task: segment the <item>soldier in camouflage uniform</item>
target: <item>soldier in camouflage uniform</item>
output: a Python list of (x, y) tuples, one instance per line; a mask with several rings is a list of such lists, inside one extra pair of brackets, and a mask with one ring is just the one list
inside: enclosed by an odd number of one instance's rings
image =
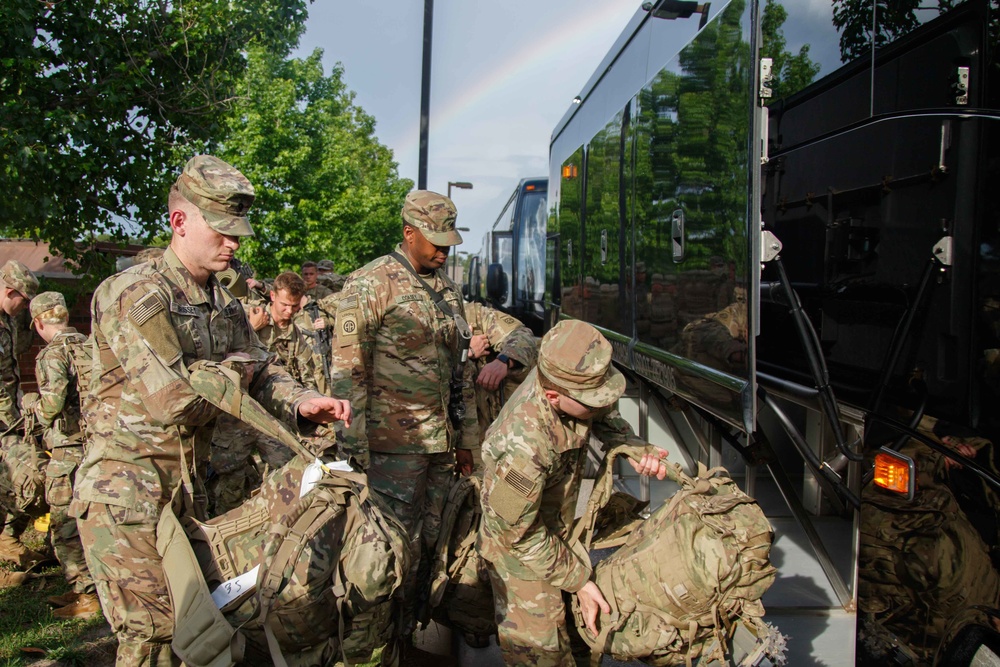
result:
[[(241, 504), (261, 482), (261, 475), (256, 472), (252, 460), (253, 449), (256, 444), (263, 461), (273, 469), (285, 465), (295, 456), (287, 446), (272, 438), (264, 435), (233, 417), (224, 414), (219, 417), (213, 442), (211, 465), (215, 475), (210, 481), (209, 488), (212, 499), (212, 515), (220, 515)], [(292, 320), (301, 307), (300, 299), (304, 292), (304, 282), (295, 272), (285, 272), (276, 277), (270, 296), (270, 304), (266, 306), (268, 316), (260, 327), (255, 329), (262, 344), (275, 354), (293, 378), (303, 385), (329, 396), (329, 387), (321, 367), (322, 363), (299, 328)]]
[(242, 305), (220, 285), (213, 273), (226, 269), (242, 238), (253, 233), (245, 215), (254, 197), (253, 187), (239, 171), (213, 156), (192, 157), (170, 191), (168, 205), (172, 242), (163, 257), (131, 268), (104, 281), (95, 292), (92, 304), (95, 344), (91, 389), (101, 404), (77, 478), (70, 514), (75, 515), (105, 616), (119, 639), (117, 665), (180, 665), (171, 650), (173, 616), (156, 541), (158, 516), (181, 480), (183, 464), (192, 480), (194, 503), (203, 510), (205, 495), (199, 463), (206, 460), (218, 410), (194, 390), (188, 381), (190, 370), (212, 370), (238, 376), (253, 397), (297, 432), (311, 424), (351, 418), (347, 402), (325, 397), (296, 383), (251, 332)]
[(301, 266), (301, 275), (305, 285), (305, 294), (312, 300), (317, 301), (331, 294), (332, 290), (322, 285), (317, 282), (319, 274), (317, 263), (312, 261), (306, 261)]
[(50, 536), (54, 552), (72, 589), (71, 593), (49, 599), (61, 607), (52, 613), (57, 618), (87, 617), (100, 611), (93, 580), (87, 567), (75, 519), (68, 515), (76, 469), (83, 457), (85, 436), (81, 416), (81, 396), (89, 386), (91, 356), (88, 338), (68, 325), (69, 315), (63, 295), (57, 292), (43, 292), (31, 300), (30, 311), (36, 331), (47, 344), (36, 356), (35, 371), (39, 394), (25, 394), (23, 406), (26, 411), (33, 410), (40, 424), (46, 427), (43, 440), (51, 458), (46, 466), (45, 498), (50, 508)]
[(477, 471), (481, 467), (480, 446), (487, 430), (499, 414), (502, 407), (524, 379), (536, 362), (538, 344), (532, 332), (514, 317), (485, 305), (466, 302), (465, 309), (469, 325), (473, 333), (473, 342), (470, 349), (470, 361), (465, 368), (465, 402), (467, 410), (476, 414), (469, 428), (464, 428), (462, 432), (463, 447), (471, 450), (476, 460)]
[[(27, 309), (38, 288), (38, 280), (22, 262), (11, 259), (0, 268), (0, 430), (0, 434), (15, 426), (21, 417), (20, 404), (21, 393), (20, 376), (16, 351), (18, 347), (18, 334), (14, 318)], [(26, 515), (11, 516), (0, 506), (0, 521), (3, 525), (3, 531), (0, 535), (0, 560), (12, 562), (25, 567), (42, 560), (43, 556), (25, 547), (19, 539), (31, 519)]]
[[(564, 594), (577, 594), (589, 629), (596, 636), (598, 609), (609, 614), (611, 609), (593, 580), (589, 556), (580, 543), (568, 544), (589, 439), (593, 433), (607, 448), (635, 438), (629, 426), (613, 406), (625, 389), (625, 379), (611, 364), (611, 346), (595, 328), (578, 320), (560, 322), (542, 338), (537, 365), (515, 393), (488, 432), (482, 448), (485, 470), (482, 498), (483, 517), (476, 548), (488, 562), (495, 600), (500, 648), (506, 664), (542, 667), (573, 664), (566, 613)], [(641, 474), (663, 478), (667, 471), (660, 457), (648, 455), (632, 466)]]
[[(405, 584), (401, 636), (405, 639), (415, 625), (415, 593), (420, 574), (430, 566), (427, 557), (437, 540), (442, 512), (458, 456), (460, 464), (472, 467), (471, 451), (456, 448), (456, 430), (449, 418), (453, 373), (460, 361), (459, 328), (467, 332), (464, 309), (459, 289), (443, 270), (451, 246), (461, 243), (461, 235), (455, 230), (456, 210), (450, 199), (437, 193), (416, 190), (406, 196), (402, 212), (404, 241), (392, 254), (379, 258), (351, 274), (343, 290), (336, 318), (337, 336), (330, 360), (334, 391), (349, 397), (358, 414), (353, 427), (343, 433), (342, 452), (368, 471), (370, 485), (390, 506), (409, 531), (415, 568)], [(443, 301), (438, 305), (421, 281), (441, 295)]]

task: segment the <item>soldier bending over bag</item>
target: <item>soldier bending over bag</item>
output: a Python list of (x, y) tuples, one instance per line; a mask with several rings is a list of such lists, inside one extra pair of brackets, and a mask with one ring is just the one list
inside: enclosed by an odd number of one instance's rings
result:
[[(609, 605), (593, 580), (589, 557), (581, 543), (568, 544), (589, 439), (592, 432), (607, 448), (634, 439), (632, 430), (614, 407), (625, 388), (625, 377), (611, 365), (611, 345), (594, 327), (579, 321), (570, 320), (559, 323), (542, 338), (537, 365), (510, 399), (487, 434), (482, 449), (485, 471), (482, 499), (483, 517), (477, 548), (490, 565), (501, 650), (505, 664), (541, 667), (573, 664), (563, 594), (577, 594), (589, 631), (596, 635), (598, 611), (610, 613)], [(667, 454), (660, 449), (660, 457), (647, 454), (639, 463), (631, 462), (638, 473), (663, 479), (667, 471), (661, 460)]]

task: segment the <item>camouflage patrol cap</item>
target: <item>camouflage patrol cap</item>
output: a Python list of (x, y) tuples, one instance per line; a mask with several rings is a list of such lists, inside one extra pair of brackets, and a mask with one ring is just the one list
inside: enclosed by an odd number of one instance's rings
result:
[(64, 297), (61, 293), (53, 291), (48, 291), (39, 294), (30, 300), (30, 317), (34, 319), (47, 312), (57, 307), (61, 307), (66, 310), (66, 302)]
[(543, 336), (539, 350), (538, 367), (542, 375), (558, 387), (566, 395), (589, 407), (599, 408), (611, 405), (621, 396), (625, 388), (625, 377), (611, 364), (612, 352), (611, 345), (596, 328), (578, 320), (563, 320)]
[(0, 279), (7, 287), (15, 290), (30, 300), (36, 295), (39, 284), (37, 279), (29, 269), (24, 264), (17, 260), (11, 259), (6, 262), (0, 269)]
[(405, 222), (420, 230), (423, 236), (431, 243), (438, 246), (454, 246), (462, 243), (462, 237), (455, 228), (457, 213), (456, 207), (450, 198), (435, 192), (424, 190), (413, 190), (407, 194), (402, 211), (402, 217)]
[(209, 226), (222, 234), (234, 236), (251, 236), (253, 232), (246, 215), (255, 197), (254, 188), (246, 177), (234, 167), (211, 155), (199, 155), (190, 159), (175, 183), (175, 187), (184, 198), (199, 208)]
[(335, 268), (333, 260), (325, 259), (317, 262), (317, 267), (318, 271), (323, 272), (333, 272)]

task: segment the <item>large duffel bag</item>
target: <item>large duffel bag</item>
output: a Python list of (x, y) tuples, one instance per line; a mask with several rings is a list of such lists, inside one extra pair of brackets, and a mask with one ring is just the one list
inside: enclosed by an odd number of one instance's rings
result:
[[(268, 652), (276, 665), (285, 665), (290, 656), (324, 656), (345, 651), (344, 640), (349, 635), (383, 638), (388, 628), (352, 628), (352, 621), (359, 617), (389, 623), (389, 614), (373, 614), (397, 590), (409, 566), (408, 540), (404, 526), (369, 493), (365, 475), (336, 468), (317, 458), (277, 421), (224, 376), (206, 369), (192, 372), (191, 385), (211, 402), (288, 445), (297, 455), (290, 463), (269, 475), (258, 494), (228, 513), (207, 521), (198, 521), (183, 483), (161, 516), (158, 539), (175, 614), (174, 650), (188, 665), (230, 665), (243, 659), (245, 640), (256, 650)], [(297, 664), (311, 664), (313, 659), (293, 659)]]
[[(606, 653), (621, 661), (638, 660), (654, 665), (692, 665), (695, 659), (726, 661), (737, 631), (751, 639), (739, 664), (753, 664), (763, 653), (783, 648), (780, 635), (761, 620), (765, 611), (760, 599), (777, 575), (768, 558), (773, 533), (770, 524), (754, 500), (742, 492), (721, 467), (709, 470), (700, 464), (696, 478), (687, 476), (677, 464), (667, 464), (668, 477), (682, 487), (633, 531), (617, 551), (595, 567), (595, 580), (611, 607), (611, 615), (601, 615), (596, 639), (586, 630), (578, 604), (574, 597), (574, 612), (580, 634), (597, 656)], [(612, 474), (615, 457), (625, 454), (638, 460), (647, 448), (624, 445), (611, 450), (604, 462), (586, 511), (574, 528), (573, 539), (581, 539), (589, 551), (594, 523), (600, 510), (612, 495)]]

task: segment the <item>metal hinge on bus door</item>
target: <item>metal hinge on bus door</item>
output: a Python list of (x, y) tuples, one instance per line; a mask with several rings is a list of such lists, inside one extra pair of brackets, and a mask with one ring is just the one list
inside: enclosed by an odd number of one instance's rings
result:
[(761, 131), (760, 161), (761, 165), (766, 165), (769, 159), (768, 150), (769, 112), (766, 103), (772, 96), (773, 92), (770, 85), (773, 78), (772, 71), (772, 66), (773, 62), (772, 58), (761, 58), (759, 69), (759, 80), (758, 103), (761, 109)]

